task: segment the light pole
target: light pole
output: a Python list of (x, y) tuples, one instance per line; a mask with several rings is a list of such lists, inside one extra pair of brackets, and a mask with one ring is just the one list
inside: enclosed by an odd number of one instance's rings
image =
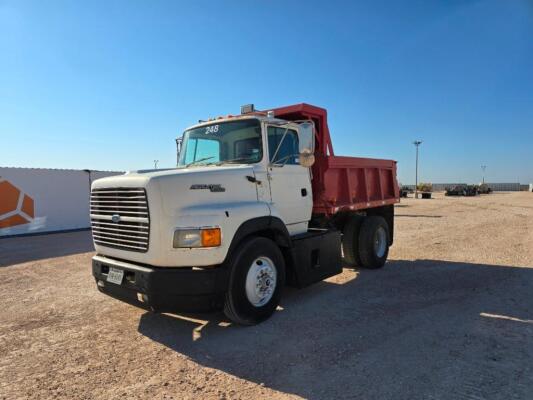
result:
[(482, 182), (484, 185), (485, 181), (484, 179), (485, 177), (485, 171), (487, 166), (485, 165), (481, 165), (482, 173), (483, 171), (482, 178)]
[(418, 198), (418, 161), (419, 147), (421, 143), (422, 145), (422, 141), (418, 140), (416, 140), (412, 143), (415, 145), (416, 149), (416, 158), (415, 177), (415, 199)]
[(154, 160), (154, 169), (157, 169), (157, 167), (159, 160)]

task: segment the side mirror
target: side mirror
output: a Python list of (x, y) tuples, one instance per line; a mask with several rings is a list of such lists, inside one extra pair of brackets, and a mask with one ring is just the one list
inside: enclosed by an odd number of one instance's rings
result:
[(315, 139), (314, 130), (314, 125), (312, 121), (307, 121), (300, 124), (298, 129), (299, 151), (299, 162), (301, 166), (306, 167), (310, 167), (315, 163), (314, 148)]

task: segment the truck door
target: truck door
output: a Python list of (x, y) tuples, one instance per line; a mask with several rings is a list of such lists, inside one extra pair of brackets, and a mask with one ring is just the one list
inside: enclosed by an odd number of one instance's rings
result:
[[(285, 127), (273, 126), (267, 126), (268, 147), (269, 159), (268, 175), (273, 213), (279, 213), (290, 234), (294, 234), (307, 231), (308, 222), (311, 218), (312, 206), (312, 195), (309, 169), (300, 165), (298, 161), (299, 153), (297, 130)], [(282, 140), (284, 133), (286, 137)]]

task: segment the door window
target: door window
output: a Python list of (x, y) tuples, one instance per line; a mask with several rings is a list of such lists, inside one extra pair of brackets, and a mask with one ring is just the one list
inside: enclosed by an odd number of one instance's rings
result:
[[(278, 127), (268, 126), (268, 142), (270, 162), (272, 163), (281, 164), (298, 165), (299, 149), (297, 132), (291, 129), (287, 129), (283, 127)], [(276, 155), (275, 153), (278, 146), (280, 147)], [(281, 141), (286, 131), (287, 131), (282, 143)], [(275, 160), (273, 158), (275, 154)]]

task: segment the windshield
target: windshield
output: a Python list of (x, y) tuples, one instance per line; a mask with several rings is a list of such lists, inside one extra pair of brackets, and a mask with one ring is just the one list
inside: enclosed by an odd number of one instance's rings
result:
[(216, 123), (188, 130), (184, 133), (182, 146), (180, 154), (179, 166), (184, 166), (193, 164), (244, 163), (258, 163), (262, 158), (262, 153), (261, 126), (259, 120), (255, 119), (248, 119), (239, 121)]

